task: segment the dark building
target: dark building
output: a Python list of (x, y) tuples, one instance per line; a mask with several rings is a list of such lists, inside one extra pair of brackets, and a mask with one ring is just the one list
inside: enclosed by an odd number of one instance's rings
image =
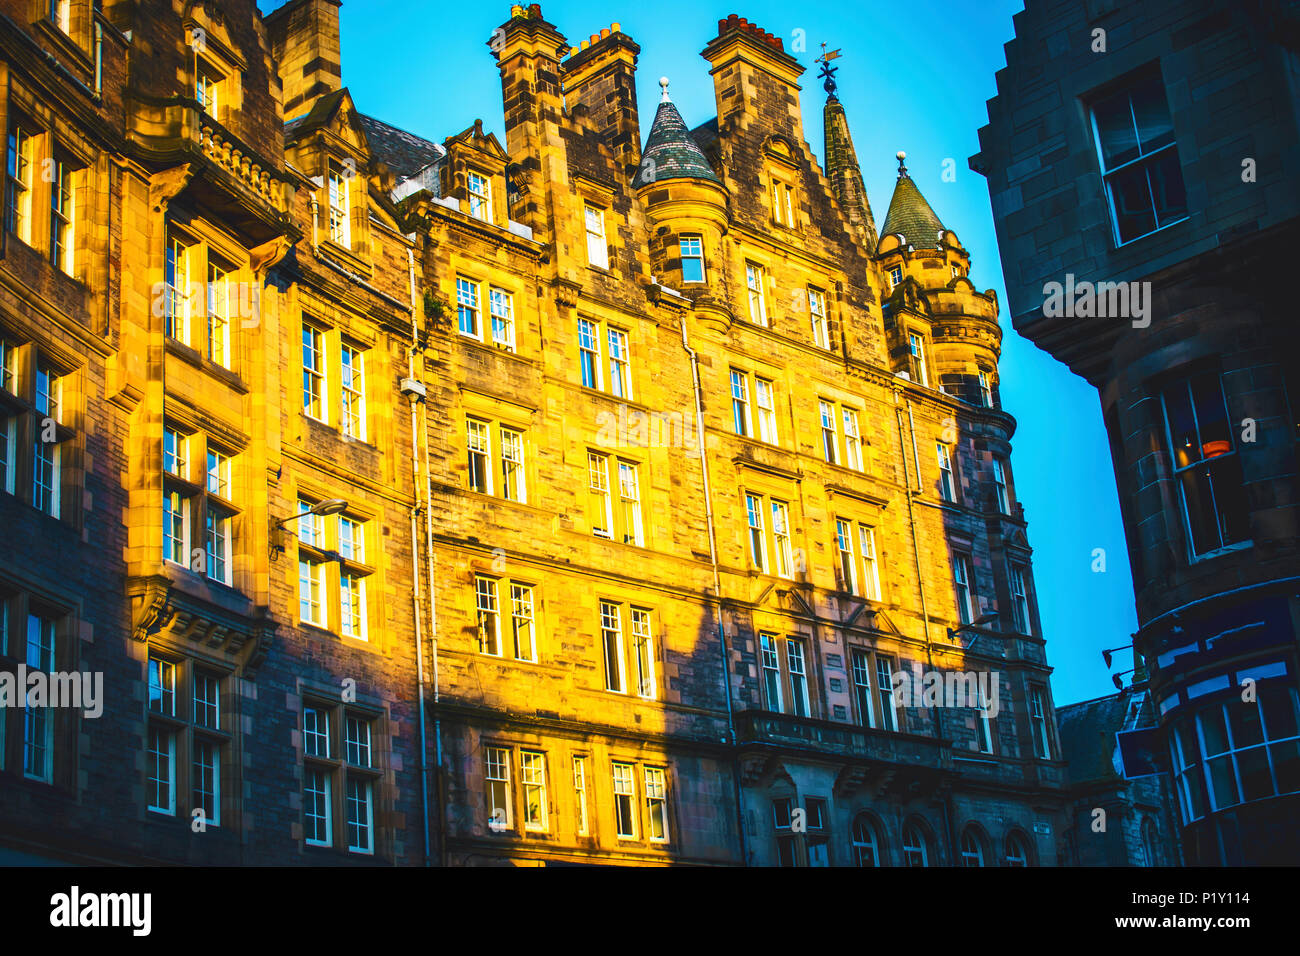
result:
[(1070, 802), (1064, 834), (1063, 864), (1090, 866), (1177, 866), (1182, 862), (1177, 836), (1176, 811), (1167, 775), (1152, 774), (1126, 780), (1118, 749), (1117, 734), (1139, 731), (1156, 723), (1149, 697), (1144, 688), (1128, 687), (1118, 693), (1057, 708), (1058, 734), (1066, 761)]
[(1097, 387), (1111, 446), (1141, 625), (1135, 637), (1136, 683), (1147, 682), (1177, 797), (1185, 856), (1192, 865), (1300, 862), (1300, 749), (1296, 684), (1297, 582), (1297, 415), (1300, 390), (1289, 260), (1300, 245), (1296, 78), (1300, 6), (1293, 2), (1213, 2), (1209, 0), (1097, 0), (1065, 4), (1030, 0), (1019, 15), (972, 168), (988, 177), (1014, 326)]

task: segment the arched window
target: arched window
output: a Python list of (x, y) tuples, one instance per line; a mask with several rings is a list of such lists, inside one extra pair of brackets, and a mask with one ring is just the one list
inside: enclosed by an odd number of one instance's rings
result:
[(1144, 865), (1152, 867), (1163, 865), (1158, 851), (1159, 843), (1159, 837), (1157, 828), (1152, 818), (1148, 817), (1143, 820), (1141, 830), (1142, 844), (1145, 857)]
[(876, 829), (866, 814), (860, 814), (853, 820), (852, 831), (852, 842), (855, 864), (859, 867), (878, 867), (882, 865), (881, 856), (881, 849)]
[(1006, 838), (1006, 865), (1013, 867), (1028, 867), (1030, 858), (1028, 846), (1023, 835), (1017, 832), (1012, 832)]
[(903, 854), (905, 865), (909, 867), (928, 867), (928, 841), (925, 833), (916, 821), (909, 821), (903, 828)]
[(960, 847), (961, 865), (967, 867), (984, 867), (984, 854), (982, 842), (978, 834), (973, 827), (968, 827), (962, 832)]

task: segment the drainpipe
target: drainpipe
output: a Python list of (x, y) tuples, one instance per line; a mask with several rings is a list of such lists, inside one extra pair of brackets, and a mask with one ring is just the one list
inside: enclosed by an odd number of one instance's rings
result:
[(103, 40), (103, 25), (96, 20), (95, 27), (95, 47), (94, 88), (95, 98), (99, 99), (102, 95)]
[[(411, 460), (414, 504), (410, 512), (413, 580), (413, 600), (416, 650), (419, 756), (417, 765), (419, 769), (423, 819), (423, 865), (428, 867), (431, 853), (429, 825), (430, 818), (428, 789), (426, 719), (425, 710), (422, 614), (422, 597), (419, 561), (418, 513), (421, 509), (419, 490), (420, 479), (418, 450), (419, 443), (417, 408), (423, 397), (413, 388), (402, 388), (409, 400), (412, 445)], [(412, 343), (408, 355), (408, 381), (415, 382), (415, 358), (418, 353), (418, 334), (415, 314), (412, 310)], [(432, 585), (430, 595), (432, 603)]]
[[(435, 739), (435, 784), (437, 800), (438, 849), (440, 866), (447, 866), (446, 837), (446, 799), (440, 712), (440, 676), (438, 656), (438, 640), (432, 515), (431, 461), (427, 400), (423, 405), (421, 426), (424, 438), (424, 475), (423, 492), (425, 504), (425, 544), (427, 564), (429, 631), (433, 686), (434, 735)], [(416, 273), (413, 249), (408, 249), (408, 265), (410, 281), (412, 315), (417, 314)]]
[(702, 409), (702, 391), (697, 355), (688, 342), (685, 318), (680, 319), (682, 344), (691, 364), (694, 397), (697, 441), (702, 474), (719, 643), (721, 653), (729, 736), (733, 754), (732, 761), (733, 781), (737, 823), (743, 865), (749, 866), (749, 856), (745, 832), (743, 794), (741, 789), (737, 738), (732, 703), (728, 653), (722, 615), (722, 596), (717, 556), (716, 539)]
[[(920, 494), (922, 486), (919, 464), (919, 455), (912, 407), (909, 399), (904, 399), (907, 412), (909, 433), (913, 450), (913, 462), (917, 480), (917, 487), (913, 489), (907, 467), (906, 444), (903, 433), (902, 409), (899, 405), (900, 390), (894, 389), (894, 397), (899, 439), (907, 488), (908, 519), (920, 598), (927, 662), (930, 673), (934, 672), (933, 655), (925, 590), (925, 581), (920, 558), (914, 507), (914, 496)], [(955, 846), (951, 810), (951, 795), (945, 792), (941, 805), (949, 853), (949, 864), (954, 862), (953, 850)], [(938, 709), (932, 706), (930, 710), (934, 737), (942, 740)]]

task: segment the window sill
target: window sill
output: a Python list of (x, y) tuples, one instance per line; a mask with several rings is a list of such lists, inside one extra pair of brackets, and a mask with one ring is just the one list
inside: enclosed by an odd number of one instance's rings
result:
[[(1145, 239), (1158, 235), (1168, 230), (1190, 221), (1191, 216), (1189, 215), (1177, 220), (1176, 220), (1149, 232), (1130, 239), (1116, 242), (1115, 251), (1126, 248)], [(1112, 218), (1112, 227), (1114, 227), (1114, 222)]]
[(1255, 542), (1251, 541), (1237, 542), (1215, 550), (1192, 556), (1189, 561), (1189, 565), (1196, 565), (1253, 548)]
[(93, 63), (89, 54), (78, 41), (55, 25), (46, 16), (42, 16), (33, 23), (34, 31), (56, 46), (59, 50), (71, 59), (84, 71), (88, 73), (93, 69)]

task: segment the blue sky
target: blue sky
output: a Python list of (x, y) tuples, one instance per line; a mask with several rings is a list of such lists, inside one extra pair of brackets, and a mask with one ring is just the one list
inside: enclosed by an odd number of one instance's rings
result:
[[(716, 32), (716, 21), (734, 12), (785, 40), (787, 52), (802, 29), (807, 50), (794, 53), (806, 68), (802, 93), (806, 140), (821, 161), (823, 93), (814, 62), (822, 42), (843, 50), (838, 80), (876, 223), (883, 222), (897, 173), (896, 151), (905, 149), (910, 174), (946, 226), (955, 231), (972, 255), (972, 281), (1006, 299), (986, 183), (965, 162), (979, 148), (977, 130), (987, 122), (985, 100), (996, 93), (995, 72), (1006, 65), (1002, 45), (1014, 36), (1012, 15), (1023, 7), (1022, 0), (948, 0), (939, 6), (884, 0), (783, 2), (748, 0), (743, 7), (679, 0), (627, 3), (620, 0), (543, 2), (543, 15), (575, 44), (615, 22), (639, 43), (638, 93), (645, 136), (658, 98), (658, 78), (668, 75), (674, 100), (690, 126), (715, 115), (712, 81), (699, 53)], [(1126, 644), (1136, 627), (1132, 588), (1111, 463), (1095, 389), (1017, 334), (1003, 315), (1002, 403), (1019, 421), (1011, 464), (1017, 493), (1026, 509), (1038, 596), (1057, 705), (1114, 692), (1099, 649)], [(499, 78), (486, 40), (509, 15), (510, 3), (443, 5), (421, 0), (344, 0), (341, 10), (343, 78), (360, 110), (438, 143), (479, 119), (504, 142)], [(956, 182), (942, 181), (944, 159), (955, 160)], [(1095, 548), (1105, 549), (1106, 571), (1092, 571)], [(278, 0), (261, 0), (264, 11), (279, 5)]]

